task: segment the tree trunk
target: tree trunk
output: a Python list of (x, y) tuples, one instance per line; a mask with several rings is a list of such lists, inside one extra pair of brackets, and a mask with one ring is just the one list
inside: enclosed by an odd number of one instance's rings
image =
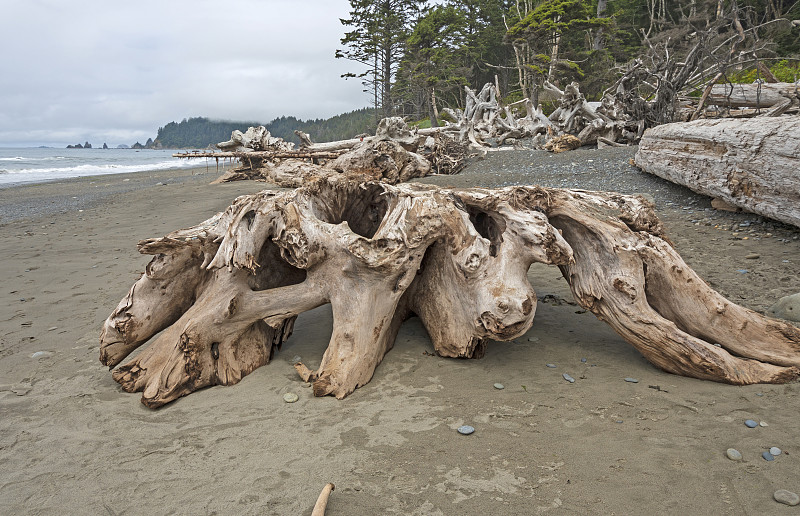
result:
[(760, 84), (715, 84), (712, 88), (708, 103), (723, 107), (738, 108), (746, 107), (759, 108), (767, 108), (789, 99), (800, 99), (800, 91), (794, 83), (762, 83)]
[[(601, 50), (605, 48), (604, 35), (603, 27), (599, 27), (596, 32), (593, 39), (592, 48), (594, 50)], [(604, 18), (607, 7), (607, 0), (598, 0), (598, 3), (596, 12), (597, 18)]]
[(761, 215), (800, 227), (800, 182), (797, 177), (800, 166), (800, 116), (785, 116), (776, 118), (728, 119), (700, 120), (692, 122), (667, 124), (647, 130), (642, 138), (635, 163), (645, 171), (685, 186), (699, 193), (722, 199), (730, 204)]
[(430, 97), (430, 118), (431, 128), (435, 128), (439, 127), (438, 119), (439, 115), (438, 110), (436, 103), (436, 98), (435, 91), (432, 87)]
[(670, 246), (651, 207), (638, 197), (530, 186), (459, 191), (412, 184), (361, 183), (325, 176), (294, 191), (267, 191), (237, 198), (232, 207), (195, 227), (138, 243), (140, 252), (155, 255), (144, 273), (105, 323), (101, 337), (101, 362), (116, 367), (131, 351), (158, 334), (145, 350), (112, 373), (126, 391), (142, 391), (142, 403), (155, 408), (207, 385), (230, 385), (266, 362), (290, 335), (297, 314), (331, 302), (334, 320), (331, 340), (316, 371), (296, 363), (297, 372), (313, 384), (314, 395), (343, 397), (369, 382), (407, 316), (418, 315), (439, 355), (450, 357), (480, 357), (491, 340), (509, 340), (524, 334), (533, 322), (537, 297), (526, 276), (532, 262), (558, 265), (580, 304), (606, 322), (657, 366), (674, 373), (737, 384), (789, 381), (797, 377), (800, 364), (800, 330), (784, 322), (772, 320), (725, 300), (700, 279)]

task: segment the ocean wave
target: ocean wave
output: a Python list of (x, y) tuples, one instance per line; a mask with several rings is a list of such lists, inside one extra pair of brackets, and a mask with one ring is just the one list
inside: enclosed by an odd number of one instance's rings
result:
[(103, 164), (97, 165), (85, 164), (68, 167), (33, 168), (14, 170), (9, 172), (13, 174), (53, 174), (59, 177), (64, 174), (90, 175), (107, 174), (114, 174), (155, 170), (190, 168), (198, 167), (198, 163), (190, 163), (170, 160), (162, 162), (120, 165), (118, 164)]
[(0, 158), (0, 161), (50, 161), (57, 160), (70, 159), (66, 156), (58, 156), (36, 157), (30, 157), (16, 156), (14, 157), (6, 157)]
[(203, 166), (205, 162), (197, 162), (200, 160), (181, 160), (174, 159), (157, 162), (129, 164), (84, 164), (68, 167), (28, 168), (13, 170), (4, 170), (0, 183), (31, 182), (38, 182), (79, 177), (112, 174), (119, 174), (162, 170), (192, 168)]

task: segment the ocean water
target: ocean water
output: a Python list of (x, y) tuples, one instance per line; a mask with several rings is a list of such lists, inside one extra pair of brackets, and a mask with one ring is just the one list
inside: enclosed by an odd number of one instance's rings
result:
[(191, 160), (171, 157), (175, 150), (94, 149), (19, 148), (0, 148), (0, 187), (11, 186), (15, 184), (44, 182), (76, 177), (158, 170), (201, 167), (206, 165), (205, 157)]

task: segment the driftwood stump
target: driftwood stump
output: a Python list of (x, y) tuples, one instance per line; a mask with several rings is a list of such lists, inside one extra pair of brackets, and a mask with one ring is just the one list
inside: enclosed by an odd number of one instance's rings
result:
[(327, 176), (294, 191), (260, 193), (238, 198), (226, 211), (194, 227), (138, 243), (141, 253), (155, 255), (145, 272), (106, 321), (101, 336), (101, 362), (114, 368), (133, 350), (161, 332), (134, 360), (114, 369), (113, 377), (128, 391), (143, 391), (142, 403), (155, 408), (205, 386), (232, 384), (268, 361), (291, 333), (296, 315), (328, 302), (332, 305), (334, 325), (330, 342), (317, 371), (295, 364), (317, 396), (330, 395), (342, 398), (370, 381), (378, 364), (392, 347), (401, 323), (414, 313), (421, 319), (439, 356), (481, 357), (489, 340), (509, 340), (526, 333), (533, 321), (537, 300), (526, 274), (533, 261), (559, 266), (579, 303), (605, 321), (653, 363), (672, 373), (737, 384), (787, 381), (797, 377), (800, 364), (800, 330), (787, 323), (769, 319), (722, 298), (691, 270), (669, 244), (650, 205), (641, 198), (614, 194), (534, 187), (458, 191), (411, 184), (360, 183)]
[(746, 119), (720, 119), (668, 124), (648, 129), (643, 136), (635, 160), (636, 164), (645, 171), (685, 186), (699, 193), (722, 199), (733, 206), (800, 227), (800, 116), (774, 117), (761, 117)]

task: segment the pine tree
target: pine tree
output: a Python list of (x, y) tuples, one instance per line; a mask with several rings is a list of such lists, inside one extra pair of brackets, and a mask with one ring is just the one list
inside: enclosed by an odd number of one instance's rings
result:
[(340, 20), (343, 25), (352, 28), (340, 41), (347, 49), (338, 49), (335, 54), (335, 58), (344, 58), (360, 64), (366, 68), (365, 72), (343, 74), (344, 78), (360, 78), (373, 96), (373, 104), (382, 116), (391, 116), (394, 112), (392, 89), (397, 70), (405, 48), (405, 42), (409, 35), (412, 25), (422, 13), (427, 0), (350, 0), (351, 10), (349, 18)]

